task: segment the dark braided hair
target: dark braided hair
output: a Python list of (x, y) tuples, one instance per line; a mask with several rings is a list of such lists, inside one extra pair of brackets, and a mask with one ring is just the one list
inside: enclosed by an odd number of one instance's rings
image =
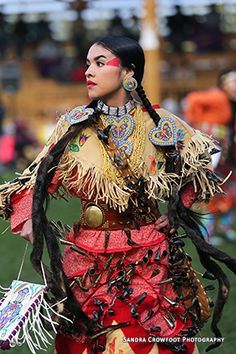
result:
[[(65, 298), (64, 307), (65, 312), (74, 315), (76, 322), (80, 322), (83, 328), (89, 332), (92, 330), (92, 323), (82, 310), (80, 305), (75, 299), (69, 286), (68, 286), (62, 265), (62, 257), (56, 235), (46, 216), (45, 203), (46, 205), (48, 194), (48, 188), (52, 180), (61, 157), (70, 141), (74, 139), (79, 134), (81, 130), (95, 123), (99, 113), (95, 108), (93, 115), (90, 116), (88, 120), (81, 123), (70, 126), (68, 130), (63, 136), (52, 148), (46, 156), (45, 156), (40, 164), (38, 171), (34, 190), (32, 210), (33, 232), (34, 237), (33, 248), (31, 255), (31, 262), (36, 271), (42, 274), (41, 262), (43, 254), (44, 242), (46, 245), (50, 260), (50, 271), (44, 264), (44, 268), (48, 286), (56, 300), (59, 301)], [(91, 102), (89, 107), (96, 107), (96, 102)]]
[(143, 87), (141, 84), (139, 84), (136, 90), (144, 106), (148, 112), (151, 118), (152, 118), (156, 125), (157, 126), (161, 118), (160, 117), (156, 111), (153, 108), (151, 103), (147, 97)]
[[(174, 185), (173, 191), (168, 204), (168, 214), (171, 225), (182, 227), (185, 230), (186, 234), (192, 241), (199, 255), (201, 264), (210, 272), (214, 275), (217, 280), (219, 285), (219, 289), (212, 319), (211, 328), (217, 338), (222, 337), (221, 333), (217, 325), (221, 317), (222, 311), (228, 297), (230, 286), (228, 278), (220, 266), (214, 261), (216, 260), (223, 263), (236, 275), (236, 260), (224, 252), (216, 248), (207, 242), (205, 240), (200, 228), (201, 222), (199, 219), (199, 215), (193, 211), (185, 207), (181, 198), (180, 197), (176, 187)], [(220, 345), (220, 341), (209, 346), (206, 350), (206, 352)]]

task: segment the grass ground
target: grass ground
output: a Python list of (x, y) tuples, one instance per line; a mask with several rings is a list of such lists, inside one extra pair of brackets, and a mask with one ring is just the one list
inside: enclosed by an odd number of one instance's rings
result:
[[(0, 236), (0, 247), (1, 251), (0, 264), (0, 284), (7, 287), (11, 281), (17, 277), (18, 272), (25, 246), (25, 241), (16, 235), (12, 235), (9, 229), (5, 234)], [(224, 341), (224, 345), (212, 352), (214, 354), (234, 354), (236, 345), (236, 313), (235, 309), (236, 299), (236, 276), (235, 276), (227, 270), (227, 273), (231, 281), (231, 291), (230, 296), (220, 323), (220, 328), (225, 339)], [(55, 220), (61, 219), (65, 222), (71, 224), (79, 218), (79, 211), (80, 207), (79, 202), (75, 200), (71, 200), (68, 204), (64, 201), (54, 201), (49, 210), (49, 217)], [(29, 255), (30, 251), (28, 251), (28, 255), (24, 266), (21, 279), (34, 282), (42, 282), (32, 269), (29, 262)], [(194, 268), (199, 271), (203, 271), (203, 269), (199, 263), (193, 246), (188, 242), (186, 245), (186, 251), (192, 255)], [(220, 247), (232, 256), (236, 257), (236, 244), (229, 244), (225, 243)], [(29, 354), (30, 353), (27, 347), (23, 346), (11, 350), (10, 353), (25, 354)], [(214, 337), (209, 328), (210, 324), (208, 323), (201, 333), (202, 337)], [(205, 343), (200, 343), (198, 346), (200, 353), (204, 353), (207, 346)], [(8, 223), (5, 221), (0, 221), (0, 233), (7, 227)], [(46, 353), (53, 354), (53, 346), (46, 350)]]

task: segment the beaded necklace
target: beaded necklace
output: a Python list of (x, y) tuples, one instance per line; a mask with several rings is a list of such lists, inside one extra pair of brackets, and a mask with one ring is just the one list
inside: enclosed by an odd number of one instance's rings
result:
[(133, 100), (129, 100), (126, 104), (122, 106), (116, 107), (109, 106), (106, 104), (101, 100), (99, 100), (97, 104), (97, 108), (105, 114), (108, 115), (117, 116), (121, 116), (127, 113), (132, 109), (138, 104)]

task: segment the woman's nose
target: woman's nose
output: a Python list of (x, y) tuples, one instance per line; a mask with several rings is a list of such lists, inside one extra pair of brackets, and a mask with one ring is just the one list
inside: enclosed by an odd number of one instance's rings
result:
[(90, 65), (87, 69), (85, 73), (86, 78), (87, 77), (91, 77), (92, 76), (93, 78), (94, 74), (94, 70), (92, 69), (92, 65)]

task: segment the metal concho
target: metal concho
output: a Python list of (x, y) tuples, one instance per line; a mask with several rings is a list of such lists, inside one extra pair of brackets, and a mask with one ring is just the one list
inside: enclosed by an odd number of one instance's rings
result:
[(101, 226), (104, 222), (104, 214), (102, 209), (98, 206), (93, 204), (93, 205), (88, 206), (84, 212), (84, 222), (85, 222), (87, 226), (92, 227), (96, 227), (94, 228)]

